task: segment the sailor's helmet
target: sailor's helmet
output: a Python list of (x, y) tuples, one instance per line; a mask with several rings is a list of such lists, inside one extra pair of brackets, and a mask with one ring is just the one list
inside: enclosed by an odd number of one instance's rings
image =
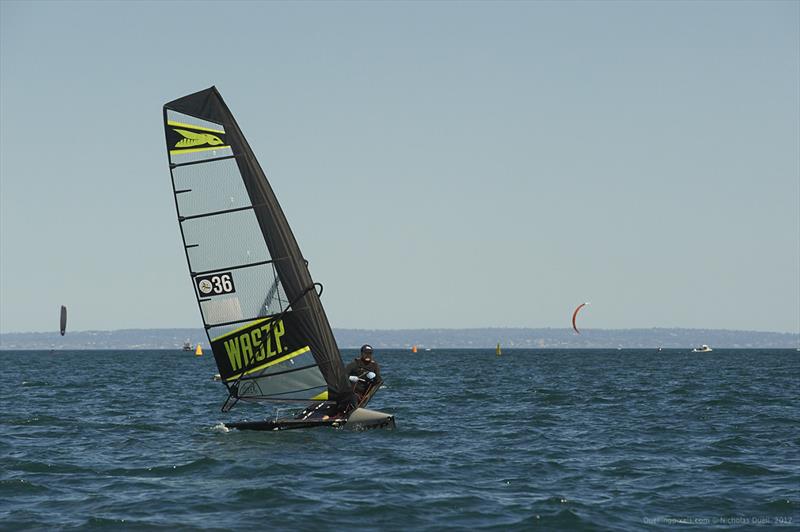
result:
[(360, 350), (361, 358), (366, 359), (371, 359), (372, 357), (373, 351), (373, 347), (372, 346), (368, 344), (364, 344), (361, 348)]

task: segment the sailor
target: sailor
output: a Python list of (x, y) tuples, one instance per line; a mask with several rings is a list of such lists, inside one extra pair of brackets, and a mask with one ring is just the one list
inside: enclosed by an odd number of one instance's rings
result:
[(373, 349), (371, 345), (365, 343), (360, 350), (360, 355), (347, 365), (346, 370), (349, 380), (355, 384), (355, 391), (359, 398), (363, 395), (370, 386), (380, 381), (380, 371), (378, 363), (373, 358)]

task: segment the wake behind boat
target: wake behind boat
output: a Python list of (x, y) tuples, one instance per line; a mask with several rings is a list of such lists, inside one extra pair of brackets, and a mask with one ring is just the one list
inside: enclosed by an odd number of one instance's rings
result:
[(394, 416), (364, 409), (380, 385), (373, 385), (359, 397), (355, 397), (320, 299), (322, 285), (313, 282), (300, 249), (266, 177), (235, 120), (215, 86), (164, 104), (163, 116), (174, 198), (190, 274), (213, 355), (229, 396), (221, 409), (226, 413), (240, 401), (251, 402), (311, 403), (299, 415), (256, 422), (227, 423), (230, 428), (272, 430), (318, 426), (394, 426)]

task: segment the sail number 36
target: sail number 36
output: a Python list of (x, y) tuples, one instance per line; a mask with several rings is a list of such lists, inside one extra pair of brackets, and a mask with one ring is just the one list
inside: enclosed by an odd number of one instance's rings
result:
[(208, 296), (226, 294), (235, 292), (235, 288), (231, 272), (225, 272), (208, 275), (199, 276), (195, 279), (199, 293), (203, 296)]

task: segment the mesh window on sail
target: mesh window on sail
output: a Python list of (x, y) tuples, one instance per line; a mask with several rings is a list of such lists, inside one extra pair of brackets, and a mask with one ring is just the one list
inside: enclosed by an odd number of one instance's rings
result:
[(193, 272), (211, 271), (270, 260), (267, 248), (262, 237), (255, 215), (251, 209), (207, 217), (186, 220), (181, 223), (188, 248), (189, 261)]
[(173, 172), (176, 191), (180, 191), (177, 195), (179, 215), (185, 217), (205, 214), (243, 207), (251, 206), (251, 202), (241, 178), (235, 159), (226, 159), (175, 168)]

